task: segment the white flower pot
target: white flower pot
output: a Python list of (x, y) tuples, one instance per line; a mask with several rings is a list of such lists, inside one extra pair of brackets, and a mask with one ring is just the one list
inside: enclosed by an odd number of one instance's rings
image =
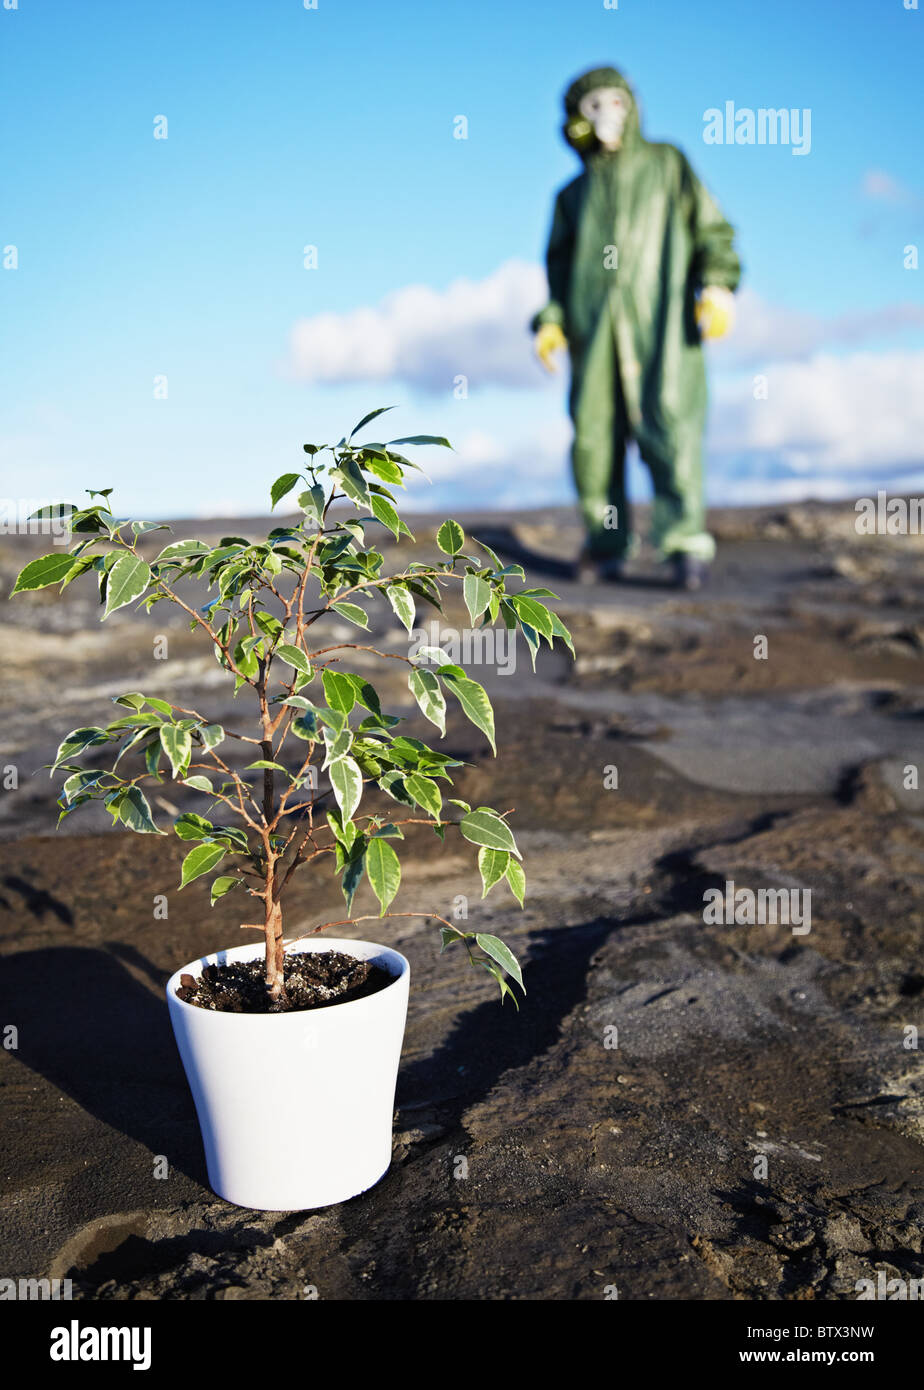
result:
[(171, 977), (166, 990), (171, 1021), (199, 1118), (210, 1184), (219, 1196), (242, 1207), (266, 1210), (305, 1210), (341, 1202), (368, 1189), (384, 1175), (391, 1162), (394, 1095), (407, 1009), (410, 966), (400, 953), (368, 941), (319, 938), (294, 942), (286, 952), (334, 950), (374, 962), (394, 977), (391, 983), (372, 995), (318, 1009), (278, 1014), (231, 1013), (202, 1009), (176, 997), (182, 973), (198, 976), (206, 965), (263, 958), (263, 942), (217, 952), (185, 966)]

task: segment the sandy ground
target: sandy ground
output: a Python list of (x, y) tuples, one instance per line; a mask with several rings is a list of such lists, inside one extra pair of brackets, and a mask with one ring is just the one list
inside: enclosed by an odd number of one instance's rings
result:
[[(457, 719), (445, 746), (469, 760), (458, 794), (515, 811), (529, 882), (525, 912), (498, 889), (483, 903), (472, 855), (427, 835), (412, 841), (400, 906), (449, 914), (459, 894), (469, 898), (469, 923), (504, 936), (524, 961), (528, 995), (519, 1016), (453, 954), (439, 958), (436, 930), (421, 919), (396, 919), (378, 930), (411, 959), (413, 980), (390, 1174), (367, 1195), (317, 1214), (250, 1213), (216, 1200), (206, 1185), (196, 1120), (168, 1024), (161, 986), (175, 966), (240, 937), (232, 898), (211, 909), (202, 883), (177, 893), (180, 842), (108, 832), (106, 815), (76, 813), (53, 834), (55, 784), (38, 768), (68, 729), (105, 718), (109, 697), (131, 688), (160, 693), (230, 723), (235, 716), (215, 663), (181, 624), (120, 614), (101, 627), (87, 588), (5, 605), (0, 613), (0, 767), (18, 769), (19, 787), (0, 792), (0, 1022), (19, 1031), (1, 1061), (0, 1240), (7, 1274), (71, 1276), (76, 1296), (94, 1298), (297, 1298), (396, 1299), (596, 1299), (614, 1284), (626, 1299), (852, 1299), (860, 1277), (924, 1277), (924, 1076), (912, 1029), (924, 1025), (924, 792), (909, 785), (908, 767), (924, 772), (924, 538), (857, 538), (849, 505), (716, 513), (720, 555), (708, 594), (673, 593), (642, 555), (631, 584), (582, 588), (536, 562), (529, 576), (557, 590), (580, 657), (544, 651), (534, 678), (523, 650), (512, 675), (480, 670), (497, 708), (500, 756), (496, 764), (475, 730)], [(812, 890), (812, 928), (703, 924), (703, 893), (730, 880), (740, 887)], [(579, 537), (571, 514), (536, 513), (517, 523), (516, 542), (555, 558), (573, 554)], [(286, 917), (291, 936), (341, 912), (338, 889), (303, 876)], [(2, 540), (0, 586), (46, 544)], [(496, 515), (470, 528), (512, 542)], [(379, 612), (376, 638), (398, 640), (391, 615)], [(395, 711), (407, 697), (399, 678), (383, 686)], [(153, 636), (168, 636), (169, 659), (154, 660)], [(168, 920), (153, 919), (156, 894), (168, 896)], [(754, 659), (755, 636), (767, 637), (768, 660)]]

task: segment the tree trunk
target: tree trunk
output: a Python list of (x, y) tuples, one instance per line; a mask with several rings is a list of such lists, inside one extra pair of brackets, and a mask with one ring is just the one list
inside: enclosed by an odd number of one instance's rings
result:
[(271, 892), (267, 895), (264, 927), (265, 939), (265, 980), (267, 989), (274, 1003), (285, 1009), (288, 1003), (284, 981), (284, 948), (282, 938), (282, 912), (280, 903), (273, 899)]

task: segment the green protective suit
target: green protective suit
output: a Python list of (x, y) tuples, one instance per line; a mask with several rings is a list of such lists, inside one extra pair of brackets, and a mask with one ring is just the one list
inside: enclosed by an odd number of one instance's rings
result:
[(609, 153), (598, 146), (582, 156), (586, 168), (557, 195), (547, 253), (549, 304), (533, 319), (533, 330), (546, 323), (559, 323), (569, 341), (572, 375), (570, 410), (574, 425), (573, 472), (588, 535), (587, 552), (595, 558), (623, 557), (631, 548), (631, 523), (624, 485), (625, 448), (634, 437), (654, 482), (653, 539), (664, 556), (683, 551), (708, 562), (715, 552), (714, 542), (705, 529), (702, 469), (702, 443), (707, 402), (704, 357), (694, 315), (696, 291), (707, 285), (736, 289), (741, 274), (731, 228), (679, 149), (642, 138), (633, 91), (616, 69), (598, 69), (579, 78), (565, 94), (566, 113), (575, 118), (582, 96), (599, 87), (621, 87), (629, 96), (629, 109), (619, 149)]

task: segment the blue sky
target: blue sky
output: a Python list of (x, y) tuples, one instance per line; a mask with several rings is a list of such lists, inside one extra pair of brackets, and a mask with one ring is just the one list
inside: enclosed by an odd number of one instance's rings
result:
[[(737, 228), (745, 274), (738, 336), (715, 354), (709, 490), (713, 502), (845, 493), (924, 480), (920, 401), (924, 394), (924, 318), (919, 271), (903, 268), (903, 248), (924, 240), (921, 162), (923, 13), (894, 0), (748, 5), (736, 0), (620, 0), (616, 11), (595, 0), (580, 4), (322, 0), (310, 11), (298, 0), (158, 0), (157, 4), (20, 0), (18, 10), (0, 9), (1, 247), (16, 246), (19, 268), (1, 270), (4, 411), (0, 447), (4, 496), (75, 496), (83, 486), (116, 486), (118, 509), (147, 516), (263, 510), (268, 480), (300, 458), (302, 441), (336, 438), (370, 407), (396, 402), (394, 434), (436, 430), (459, 442), (458, 456), (435, 461), (435, 488), (418, 505), (529, 505), (568, 497), (563, 376), (548, 383), (530, 359), (526, 325), (555, 189), (579, 168), (560, 136), (562, 88), (585, 67), (615, 62), (637, 87), (646, 135), (680, 144)], [(804, 158), (781, 146), (713, 146), (703, 143), (703, 111), (734, 104), (811, 109), (812, 149)], [(398, 370), (374, 366), (377, 334), (399, 339)], [(349, 362), (369, 351), (373, 366), (317, 371), (338, 345)], [(423, 337), (405, 290), (428, 286)], [(293, 330), (316, 347), (314, 366), (293, 360)], [(759, 370), (771, 379), (770, 400), (754, 405), (750, 383)], [(466, 400), (452, 394), (454, 350), (470, 383)], [(318, 269), (304, 269), (303, 246), (318, 247)], [(154, 399), (154, 377), (167, 375), (168, 399)], [(467, 117), (468, 139), (452, 138), (456, 116)], [(167, 117), (168, 139), (154, 140), (154, 120)]]

